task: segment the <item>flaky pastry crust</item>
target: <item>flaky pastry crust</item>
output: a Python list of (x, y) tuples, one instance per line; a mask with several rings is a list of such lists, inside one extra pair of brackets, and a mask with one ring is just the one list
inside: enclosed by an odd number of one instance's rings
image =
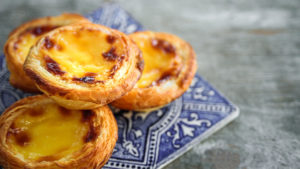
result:
[(46, 17), (32, 20), (21, 25), (11, 32), (6, 43), (4, 47), (4, 51), (6, 58), (7, 65), (10, 72), (10, 77), (9, 81), (14, 87), (19, 88), (25, 91), (30, 92), (39, 92), (38, 88), (36, 87), (34, 82), (27, 76), (23, 70), (23, 64), (27, 56), (29, 49), (34, 42), (44, 34), (58, 27), (78, 22), (89, 22), (87, 19), (80, 15), (70, 13), (66, 13), (58, 16)]
[(37, 96), (27, 97), (15, 103), (6, 110), (0, 117), (0, 164), (6, 169), (24, 169), (22, 168), (31, 169), (81, 169), (100, 168), (107, 162), (111, 155), (117, 139), (117, 126), (116, 121), (111, 111), (107, 105), (96, 109), (90, 110), (89, 114), (84, 117), (89, 119), (88, 123), (90, 124), (92, 130), (88, 134), (90, 135), (88, 140), (85, 143), (82, 148), (75, 152), (59, 159), (54, 160), (48, 157), (43, 160), (34, 161), (22, 158), (23, 156), (13, 151), (7, 141), (9, 136), (8, 132), (16, 118), (20, 116), (23, 112), (22, 110), (28, 108), (36, 108), (32, 105), (36, 105), (57, 104), (51, 99), (44, 95), (39, 95)]
[[(143, 69), (143, 60), (140, 51), (132, 40), (122, 33), (118, 31), (100, 25), (89, 23), (75, 24), (59, 28), (44, 35), (31, 50), (24, 65), (24, 69), (28, 76), (32, 78), (36, 83), (39, 89), (47, 95), (54, 99), (60, 105), (69, 109), (92, 109), (107, 104), (120, 97), (132, 89), (137, 81), (140, 77)], [(69, 49), (73, 45), (77, 46)]]
[[(188, 88), (195, 74), (196, 70), (196, 64), (195, 53), (191, 46), (186, 42), (178, 37), (170, 34), (164, 33), (157, 33), (149, 31), (139, 32), (131, 34), (130, 37), (137, 43), (143, 54), (145, 62), (145, 71), (158, 58), (148, 59), (145, 58), (146, 55), (152, 55), (146, 52), (153, 51), (157, 51), (161, 50), (163, 54), (168, 54), (171, 59), (172, 63), (169, 69), (163, 69), (164, 72), (154, 73), (157, 74), (161, 74), (158, 79), (154, 79), (150, 85), (144, 86), (139, 84), (143, 84), (144, 75), (148, 72), (143, 71), (143, 75), (141, 78), (132, 90), (119, 99), (112, 102), (112, 106), (122, 109), (131, 110), (146, 111), (156, 109), (165, 105), (169, 103), (182, 95)], [(150, 43), (151, 45), (147, 49), (141, 44), (145, 44)], [(164, 57), (162, 54), (160, 57)]]

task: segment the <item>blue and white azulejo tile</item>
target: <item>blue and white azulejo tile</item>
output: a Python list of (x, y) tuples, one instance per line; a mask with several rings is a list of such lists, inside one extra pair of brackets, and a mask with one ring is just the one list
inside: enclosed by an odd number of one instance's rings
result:
[[(121, 168), (148, 169), (161, 168), (166, 165), (215, 132), (236, 118), (239, 114), (238, 108), (231, 103), (207, 82), (198, 75), (196, 75), (190, 87), (183, 96), (174, 101), (168, 105), (158, 110), (146, 113), (129, 111), (125, 111), (117, 109), (113, 109), (118, 125), (118, 140), (113, 152), (112, 156), (104, 168)], [(124, 10), (115, 4), (106, 4), (101, 8), (85, 16), (95, 23), (104, 25), (128, 33), (143, 30), (142, 25), (135, 20)], [(4, 55), (0, 55), (0, 110), (1, 114), (8, 106), (20, 99), (32, 95), (13, 88), (9, 83), (9, 73), (6, 67)]]

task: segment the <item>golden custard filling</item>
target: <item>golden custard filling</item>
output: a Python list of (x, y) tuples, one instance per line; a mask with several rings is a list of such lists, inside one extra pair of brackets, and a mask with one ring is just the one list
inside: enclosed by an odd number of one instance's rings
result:
[(145, 64), (142, 76), (137, 83), (138, 88), (143, 88), (148, 87), (153, 85), (157, 85), (163, 81), (172, 77), (176, 75), (176, 70), (177, 72), (179, 58), (176, 53), (176, 48), (172, 44), (167, 41), (160, 39), (146, 37), (140, 36), (130, 36), (138, 46), (142, 52)]
[(44, 25), (42, 26), (38, 26), (29, 28), (23, 31), (17, 38), (18, 38), (14, 44), (13, 45), (14, 52), (18, 53), (17, 54), (17, 57), (23, 62), (24, 62), (27, 56), (30, 49), (37, 41), (41, 36), (50, 31), (60, 26), (50, 25)]
[(45, 66), (50, 73), (64, 77), (64, 79), (71, 79), (74, 81), (79, 81), (87, 83), (92, 83), (103, 82), (103, 81), (113, 77), (116, 72), (125, 58), (125, 45), (122, 39), (113, 35), (110, 35), (99, 30), (84, 28), (80, 29), (76, 28), (73, 30), (61, 30), (50, 37), (45, 37), (43, 44), (42, 51), (45, 62)]
[(54, 161), (67, 156), (79, 150), (83, 147), (84, 143), (91, 140), (90, 131), (90, 124), (86, 122), (86, 117), (89, 117), (90, 112), (72, 110), (68, 110), (61, 107), (54, 103), (43, 105), (38, 105), (34, 107), (25, 108), (18, 110), (23, 112), (22, 114), (16, 118), (10, 127), (7, 134), (7, 143), (17, 155), (22, 157), (24, 160), (33, 161)]

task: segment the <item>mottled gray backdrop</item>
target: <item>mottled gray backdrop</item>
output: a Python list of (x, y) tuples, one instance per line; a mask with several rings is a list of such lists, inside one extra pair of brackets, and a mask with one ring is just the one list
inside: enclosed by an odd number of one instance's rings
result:
[[(116, 2), (128, 11), (148, 29), (173, 33), (191, 43), (197, 53), (198, 67), (198, 72), (225, 95), (240, 107), (240, 117), (232, 123), (205, 141), (197, 145), (190, 151), (166, 167), (170, 169), (189, 169), (193, 168), (206, 169), (231, 169), (240, 168), (244, 169), (275, 168), (283, 168), (300, 169), (300, 0), (294, 0), (167, 0), (120, 0)], [(50, 15), (57, 15), (63, 12), (75, 12), (86, 14), (100, 6), (105, 2), (112, 1), (90, 0), (0, 0), (0, 46), (3, 46), (10, 31), (23, 22), (38, 17)]]

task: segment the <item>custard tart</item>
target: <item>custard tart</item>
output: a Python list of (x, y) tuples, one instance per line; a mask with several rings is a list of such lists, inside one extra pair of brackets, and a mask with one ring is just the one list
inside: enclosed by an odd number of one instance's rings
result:
[(140, 51), (133, 41), (124, 34), (116, 30), (111, 29), (104, 26), (91, 23), (80, 23), (62, 27), (54, 30), (46, 34), (31, 49), (24, 65), (24, 70), (36, 83), (38, 88), (47, 95), (54, 99), (59, 104), (64, 107), (71, 109), (90, 109), (105, 105), (120, 97), (132, 89), (137, 81), (140, 77), (143, 69), (143, 60)]
[(196, 64), (195, 53), (191, 46), (186, 42), (178, 37), (170, 34), (146, 31), (144, 32), (139, 32), (131, 34), (130, 37), (138, 46), (142, 53), (145, 64), (144, 70), (142, 76), (132, 90), (119, 99), (118, 99), (112, 103), (113, 106), (121, 109), (134, 110), (152, 110), (164, 106), (180, 96), (187, 90), (196, 72)]
[(0, 118), (0, 164), (6, 169), (78, 169), (101, 168), (107, 162), (111, 155), (117, 139), (117, 126), (116, 121), (111, 111), (107, 105), (93, 110), (69, 110), (62, 107), (45, 95), (38, 95), (23, 99), (15, 103), (4, 112)]
[(23, 64), (27, 56), (30, 49), (42, 35), (50, 31), (59, 27), (73, 23), (85, 21), (85, 22), (89, 22), (87, 19), (77, 14), (66, 13), (59, 16), (47, 17), (36, 19), (28, 22), (21, 25), (11, 32), (7, 41), (4, 47), (4, 51), (6, 58), (8, 68), (10, 72), (10, 82), (14, 87), (19, 88), (25, 91), (32, 92), (37, 92), (39, 91), (32, 80), (27, 76), (23, 70)]

